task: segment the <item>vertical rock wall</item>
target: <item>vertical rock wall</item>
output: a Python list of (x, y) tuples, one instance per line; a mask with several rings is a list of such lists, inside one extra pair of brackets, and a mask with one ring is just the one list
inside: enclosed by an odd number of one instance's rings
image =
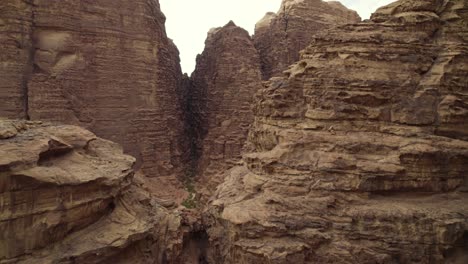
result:
[(126, 151), (138, 158), (138, 164), (148, 176), (168, 176), (179, 170), (181, 165), (183, 129), (180, 92), (181, 75), (177, 47), (167, 38), (164, 27), (165, 18), (160, 10), (158, 1), (152, 0), (129, 1), (125, 0), (76, 1), (72, 0), (36, 0), (32, 1), (7, 0), (0, 2), (0, 44), (2, 48), (1, 59), (1, 92), (0, 116), (48, 120), (84, 126), (100, 136), (123, 144)]
[(249, 126), (253, 120), (253, 114), (251, 110), (254, 96), (261, 82), (259, 56), (247, 31), (230, 22), (225, 27), (213, 29), (208, 33), (205, 50), (197, 59), (196, 69), (192, 75), (191, 105), (192, 118), (195, 131), (194, 137), (196, 150), (193, 157), (196, 162), (194, 166), (196, 176), (202, 191), (211, 192), (222, 180), (222, 175), (225, 170), (235, 165), (240, 159), (241, 151), (248, 133)]
[(0, 96), (1, 100), (0, 107), (0, 116), (10, 118), (27, 118), (28, 99), (27, 96), (27, 78), (32, 74), (32, 34), (33, 14), (32, 12), (33, 6), (24, 1), (10, 0), (0, 1), (0, 79)]

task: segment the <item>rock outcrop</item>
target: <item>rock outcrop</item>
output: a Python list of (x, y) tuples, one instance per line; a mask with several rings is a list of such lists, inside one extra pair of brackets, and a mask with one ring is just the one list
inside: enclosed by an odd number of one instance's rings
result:
[(221, 176), (223, 172), (237, 164), (241, 157), (241, 151), (247, 137), (249, 127), (253, 120), (253, 114), (251, 107), (255, 95), (261, 82), (260, 65), (259, 56), (247, 31), (236, 26), (232, 21), (223, 27), (212, 29), (208, 34), (205, 50), (197, 59), (196, 69), (191, 77), (190, 107), (189, 111), (191, 115), (188, 119), (193, 129), (194, 149), (192, 155), (194, 173), (188, 176), (195, 176), (198, 183), (198, 191), (203, 194), (210, 194), (223, 179)]
[(147, 176), (168, 176), (180, 172), (185, 149), (184, 142), (180, 90), (182, 76), (180, 68), (177, 48), (167, 36), (164, 27), (165, 18), (160, 10), (158, 1), (154, 0), (52, 1), (38, 0), (34, 1), (2, 0), (0, 4), (0, 80), (0, 116), (11, 118), (29, 118), (33, 120), (47, 120), (83, 126), (102, 137), (123, 144), (125, 151), (137, 158), (137, 165)]
[(310, 44), (313, 35), (321, 31), (337, 25), (351, 23), (360, 22), (360, 17), (356, 12), (348, 9), (339, 2), (335, 1), (327, 2), (320, 0), (283, 0), (280, 10), (276, 13), (267, 13), (256, 25), (254, 38), (255, 46), (259, 51), (261, 58), (263, 78), (266, 80), (274, 76), (281, 76), (283, 71), (290, 65), (299, 59), (299, 52)]
[(159, 206), (151, 195), (143, 191), (133, 179), (134, 158), (123, 154), (122, 149), (116, 144), (96, 137), (93, 133), (78, 127), (66, 125), (54, 126), (46, 123), (27, 121), (0, 121), (0, 263), (155, 263), (178, 263), (174, 260), (180, 252), (182, 242), (179, 233), (181, 219)]
[(225, 181), (218, 189), (210, 208), (205, 214), (205, 222), (212, 227), (208, 231), (212, 244), (211, 263), (465, 263), (468, 259), (468, 146), (467, 136), (468, 108), (468, 27), (468, 2), (464, 0), (402, 0), (378, 10), (369, 22), (342, 26), (322, 32), (314, 37), (311, 45), (301, 52), (301, 60), (292, 66), (285, 77), (272, 78), (258, 93), (255, 108), (255, 120), (248, 139), (249, 153), (244, 155), (244, 165), (233, 168)]

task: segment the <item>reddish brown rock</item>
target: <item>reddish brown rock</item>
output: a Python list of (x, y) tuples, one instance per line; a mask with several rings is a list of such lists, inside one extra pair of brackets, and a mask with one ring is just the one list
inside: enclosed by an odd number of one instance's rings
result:
[(5, 0), (0, 3), (0, 77), (2, 81), (0, 83), (0, 96), (1, 100), (0, 109), (0, 116), (10, 118), (27, 118), (27, 89), (25, 75), (29, 75), (32, 70), (31, 59), (31, 44), (32, 40), (31, 31), (32, 18), (31, 13), (32, 6), (23, 1)]
[[(358, 20), (357, 15), (338, 4), (304, 0), (284, 1), (280, 13), (257, 24), (257, 46), (262, 54), (264, 75), (281, 68), (306, 43), (311, 43), (283, 76), (261, 83), (260, 56), (247, 32), (231, 23), (210, 33), (191, 80), (181, 76), (175, 47), (164, 33), (164, 18), (156, 1), (86, 1), (5, 0), (0, 3), (0, 78), (0, 116), (52, 120), (84, 125), (100, 135), (123, 143), (127, 151), (135, 155), (147, 176), (159, 176), (150, 181), (132, 177), (135, 158), (125, 155), (119, 146), (79, 127), (27, 121), (0, 121), (0, 263), (382, 263), (465, 263), (468, 259), (468, 123), (467, 2), (463, 0), (403, 0), (382, 8), (367, 22), (328, 28), (334, 25)], [(197, 178), (196, 191), (208, 198), (218, 183), (222, 182), (201, 219), (199, 211), (176, 207), (178, 201), (157, 199), (152, 196), (176, 195), (180, 184), (174, 175)], [(250, 127), (250, 131), (242, 161), (240, 157)], [(189, 208), (195, 204), (192, 197), (183, 204)], [(309, 21), (313, 32), (306, 34)], [(160, 205), (173, 209), (172, 214)]]
[(212, 226), (208, 232), (215, 252), (211, 254), (213, 263), (463, 263), (468, 259), (468, 150), (467, 132), (468, 112), (467, 50), (468, 36), (468, 1), (402, 0), (378, 10), (370, 22), (341, 26), (318, 34), (301, 54), (301, 60), (292, 66), (285, 77), (273, 78), (259, 91), (254, 111), (255, 119), (248, 141), (250, 152), (244, 155), (244, 165), (233, 168), (218, 190), (204, 221)]
[(137, 165), (149, 176), (168, 176), (181, 171), (181, 158), (184, 148), (181, 141), (183, 130), (182, 114), (179, 95), (179, 88), (182, 77), (179, 64), (178, 52), (172, 41), (167, 38), (164, 27), (165, 18), (160, 10), (158, 1), (148, 0), (59, 1), (39, 0), (34, 1), (6, 0), (0, 2), (0, 77), (2, 81), (0, 85), (0, 116), (57, 121), (84, 126), (102, 137), (123, 144), (126, 151), (137, 158)]
[(181, 226), (181, 218), (171, 214), (161, 207), (153, 197), (141, 189), (141, 183), (133, 180), (133, 166), (135, 159), (122, 153), (122, 149), (116, 144), (96, 137), (93, 133), (78, 127), (66, 125), (51, 125), (46, 123), (27, 121), (10, 121), (0, 120), (0, 221), (0, 263), (155, 263), (178, 263), (177, 259), (182, 248), (182, 239), (179, 234)]
[(191, 77), (192, 83), (190, 103), (192, 116), (189, 118), (192, 122), (195, 150), (193, 155), (195, 174), (199, 183), (200, 193), (209, 194), (222, 180), (221, 174), (239, 161), (242, 148), (244, 144), (250, 124), (253, 120), (253, 114), (251, 110), (254, 95), (259, 87), (261, 79), (260, 72), (260, 66), (258, 54), (247, 31), (238, 27), (232, 21), (221, 28), (212, 29), (208, 34), (205, 50), (197, 59), (196, 69)]
[(353, 23), (361, 21), (359, 15), (354, 11), (348, 9), (337, 1), (326, 2), (321, 0), (283, 0), (280, 10), (276, 13), (267, 13), (256, 25), (254, 39), (255, 45), (260, 54), (262, 66), (262, 76), (266, 80), (274, 76), (281, 76), (283, 71), (291, 64), (295, 62), (299, 59), (299, 52), (310, 44), (313, 35), (321, 31), (340, 24)]

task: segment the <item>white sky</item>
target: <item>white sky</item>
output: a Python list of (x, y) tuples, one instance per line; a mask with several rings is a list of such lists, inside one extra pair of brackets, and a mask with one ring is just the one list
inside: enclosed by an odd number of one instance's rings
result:
[[(159, 0), (163, 13), (167, 16), (166, 25), (167, 34), (169, 38), (173, 39), (180, 52), (182, 68), (183, 72), (191, 73), (195, 67), (195, 59), (197, 55), (203, 51), (207, 33), (211, 28), (223, 26), (232, 20), (239, 26), (247, 30), (253, 35), (256, 22), (262, 18), (266, 12), (278, 12), (282, 0)], [(379, 7), (395, 1), (396, 0), (341, 0), (341, 2), (349, 8), (357, 11), (363, 19), (369, 18), (371, 13)]]

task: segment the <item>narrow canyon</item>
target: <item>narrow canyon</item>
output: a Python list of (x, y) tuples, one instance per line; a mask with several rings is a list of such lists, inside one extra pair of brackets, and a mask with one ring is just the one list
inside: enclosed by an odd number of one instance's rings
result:
[(253, 36), (233, 21), (207, 32), (204, 51), (196, 58), (196, 69), (190, 76), (182, 73), (178, 49), (165, 31), (165, 17), (157, 0), (1, 0), (0, 5), (0, 264), (22, 263), (203, 264), (304, 264), (309, 263), (378, 264), (468, 264), (468, 0), (399, 0), (375, 10), (370, 19), (362, 20), (356, 12), (335, 1), (309, 0), (282, 0), (280, 10), (268, 13), (256, 24)]

